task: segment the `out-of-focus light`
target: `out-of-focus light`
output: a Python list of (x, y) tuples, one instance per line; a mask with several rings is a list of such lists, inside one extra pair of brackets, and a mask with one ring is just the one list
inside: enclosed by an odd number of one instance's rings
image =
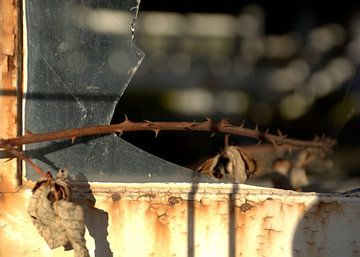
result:
[(189, 71), (191, 67), (191, 60), (189, 56), (186, 52), (177, 52), (170, 57), (169, 64), (170, 70), (176, 75), (183, 75), (189, 72)]
[(131, 31), (129, 27), (133, 19), (132, 15), (128, 12), (110, 9), (95, 9), (87, 7), (82, 6), (78, 8), (74, 8), (74, 19), (80, 24), (78, 25), (86, 27), (89, 29), (98, 33), (107, 34), (117, 34), (130, 35)]
[(235, 30), (236, 18), (230, 15), (224, 14), (189, 14), (188, 17), (186, 32), (190, 35), (198, 37), (234, 37)]
[(155, 72), (158, 73), (163, 73), (167, 71), (169, 64), (169, 58), (166, 52), (164, 51), (157, 51), (148, 57), (151, 64), (150, 69)]
[(112, 71), (117, 74), (124, 75), (122, 74), (127, 74), (129, 69), (131, 66), (131, 62), (129, 54), (129, 52), (124, 50), (118, 49), (120, 50), (115, 50), (110, 53), (109, 60), (109, 66)]
[(295, 55), (299, 50), (299, 49), (301, 42), (300, 38), (297, 34), (293, 33), (289, 33), (291, 34), (281, 35), (270, 35), (265, 37), (265, 54), (267, 58), (274, 59), (286, 59), (291, 57)]
[(310, 47), (314, 50), (320, 53), (324, 53), (324, 52), (328, 51), (334, 47), (341, 45), (345, 40), (346, 36), (346, 33), (343, 27), (338, 24), (333, 23), (335, 24), (330, 24), (325, 26), (316, 28), (311, 31), (308, 39)]
[(240, 91), (232, 92), (234, 91), (223, 91), (216, 95), (216, 110), (224, 114), (235, 114), (240, 115), (246, 113), (247, 109), (248, 109), (249, 99), (247, 95), (244, 92)]
[(313, 93), (318, 97), (322, 97), (328, 94), (334, 89), (335, 85), (335, 84), (328, 73), (324, 71), (318, 71), (314, 73), (313, 73), (310, 78), (308, 83)]
[(262, 22), (260, 23), (263, 23), (265, 18), (265, 13), (263, 9), (260, 5), (256, 4), (249, 4), (243, 8), (241, 12), (242, 14), (246, 14), (251, 16), (255, 18), (257, 20)]
[(204, 38), (184, 37), (181, 41), (181, 48), (194, 58), (202, 58), (206, 59), (212, 56), (216, 55), (231, 54), (234, 48), (234, 40), (227, 38), (228, 39), (220, 38), (214, 38), (216, 37), (208, 38)]
[(307, 107), (306, 99), (303, 98), (305, 97), (299, 94), (294, 94), (285, 97), (281, 100), (279, 108), (280, 108), (280, 113), (283, 118), (287, 120), (293, 120), (299, 118), (305, 114)]
[(231, 72), (231, 68), (232, 64), (230, 59), (228, 56), (224, 55), (219, 55), (211, 57), (209, 65), (212, 72), (214, 74), (219, 77), (222, 77), (227, 75)]
[(273, 110), (272, 106), (268, 103), (264, 102), (258, 102), (251, 106), (250, 112), (250, 116), (253, 122), (260, 124), (266, 124), (270, 123), (273, 116)]
[(316, 100), (316, 96), (314, 92), (312, 90), (309, 84), (305, 84), (297, 90), (297, 93), (301, 94), (304, 98), (306, 101), (307, 106), (311, 106), (315, 101)]
[(351, 61), (347, 58), (343, 57), (338, 57), (333, 59), (332, 59), (328, 65), (327, 64), (326, 70), (331, 78), (335, 84), (335, 86), (339, 86), (341, 85), (347, 80), (351, 78), (354, 72), (354, 66)]
[(252, 37), (254, 38), (245, 38), (241, 44), (241, 51), (243, 56), (249, 61), (255, 63), (261, 58), (263, 57), (264, 51), (264, 46), (263, 42), (260, 38), (256, 37)]
[(310, 77), (307, 83), (304, 87), (308, 92), (316, 98), (323, 97), (327, 95), (340, 87), (345, 82), (353, 76), (354, 70), (355, 68), (353, 64), (348, 58), (344, 57), (338, 57), (333, 59), (326, 65), (325, 69), (314, 72)]
[(138, 17), (139, 22), (139, 31), (143, 32), (152, 36), (178, 36), (182, 34), (186, 23), (186, 19), (183, 15), (174, 13), (160, 12), (145, 12)]
[(292, 71), (294, 79), (295, 82), (300, 83), (301, 83), (307, 79), (310, 73), (310, 69), (309, 65), (305, 60), (301, 59), (295, 59), (289, 63), (288, 68)]
[[(360, 35), (358, 36), (356, 37), (347, 45), (346, 50), (347, 55), (354, 63), (359, 64), (360, 62)], [(360, 34), (360, 32), (358, 33)]]
[(166, 104), (169, 109), (175, 112), (184, 114), (189, 115), (209, 115), (214, 112), (215, 102), (214, 96), (208, 90), (200, 88), (191, 88), (193, 89), (179, 90), (174, 90), (170, 92), (166, 99)]
[(296, 59), (290, 63), (287, 67), (274, 71), (270, 76), (270, 83), (271, 87), (277, 91), (282, 92), (288, 92), (293, 90), (297, 87), (303, 84), (309, 75), (310, 71), (309, 65), (305, 61), (300, 59)]
[(237, 30), (239, 35), (243, 37), (252, 37), (259, 36), (261, 29), (261, 21), (257, 19), (258, 18), (254, 16), (249, 14), (241, 14), (238, 19), (238, 25)]
[(270, 84), (272, 88), (273, 89), (280, 92), (288, 92), (294, 89), (294, 85), (291, 81), (291, 75), (289, 71), (285, 68), (286, 69), (280, 69), (276, 70), (270, 74)]

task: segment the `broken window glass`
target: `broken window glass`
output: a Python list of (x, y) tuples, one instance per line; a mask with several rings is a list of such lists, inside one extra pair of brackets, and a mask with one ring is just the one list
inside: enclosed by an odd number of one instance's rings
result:
[[(140, 0), (121, 0), (99, 1), (91, 0), (79, 1), (57, 0), (59, 1), (31, 0), (26, 2), (27, 54), (27, 83), (25, 95), (24, 129), (32, 133), (39, 133), (104, 124), (110, 124), (114, 109), (144, 57), (143, 52), (134, 45), (135, 22)], [(61, 168), (68, 169), (75, 178), (86, 177), (88, 181), (113, 182), (189, 182), (196, 180), (208, 181), (204, 178), (199, 178), (196, 173), (156, 157), (132, 145), (113, 134), (111, 135), (77, 138), (74, 143), (68, 140), (31, 144), (26, 146), (26, 154), (45, 170), (55, 171)], [(27, 167), (27, 178), (36, 180), (37, 176), (31, 168)]]

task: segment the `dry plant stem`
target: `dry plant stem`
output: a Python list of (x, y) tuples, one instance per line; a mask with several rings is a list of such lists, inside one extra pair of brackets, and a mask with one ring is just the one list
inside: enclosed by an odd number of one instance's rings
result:
[(18, 150), (7, 141), (2, 139), (0, 139), (0, 143), (1, 147), (5, 149), (12, 154), (17, 157), (17, 158), (26, 162), (34, 169), (36, 173), (43, 177), (47, 177), (49, 175), (45, 172), (28, 158), (26, 157), (24, 153)]
[(65, 139), (70, 139), (73, 141), (78, 137), (94, 135), (107, 134), (117, 132), (121, 134), (124, 132), (145, 131), (154, 131), (156, 136), (161, 131), (196, 131), (221, 132), (221, 133), (237, 135), (256, 139), (260, 142), (266, 141), (271, 143), (276, 146), (281, 145), (287, 145), (297, 147), (314, 147), (328, 149), (332, 148), (336, 143), (334, 140), (317, 138), (313, 140), (305, 140), (291, 139), (279, 132), (278, 135), (270, 134), (267, 132), (260, 132), (257, 128), (253, 129), (244, 128), (243, 125), (239, 126), (231, 125), (227, 120), (221, 120), (220, 122), (216, 123), (209, 119), (202, 122), (150, 122), (152, 121), (134, 122), (127, 119), (123, 122), (118, 124), (93, 126), (94, 127), (77, 128), (53, 132), (37, 134), (28, 134), (23, 136), (0, 141), (0, 148), (6, 148), (4, 142), (14, 146), (19, 146), (27, 144)]

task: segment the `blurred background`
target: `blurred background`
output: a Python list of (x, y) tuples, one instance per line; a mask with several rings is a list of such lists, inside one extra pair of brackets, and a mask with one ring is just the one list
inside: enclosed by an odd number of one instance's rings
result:
[[(136, 26), (135, 40), (138, 47), (147, 55), (117, 106), (112, 123), (122, 122), (125, 113), (133, 121), (151, 120), (156, 121), (201, 121), (208, 117), (217, 120), (227, 118), (234, 124), (245, 122), (246, 127), (253, 128), (257, 123), (262, 131), (268, 129), (275, 134), (278, 128), (290, 137), (302, 139), (313, 139), (315, 135), (325, 135), (338, 140), (334, 154), (325, 158), (319, 168), (308, 170), (314, 184), (321, 184), (316, 191), (340, 191), (358, 187), (360, 180), (360, 73), (359, 69), (360, 53), (360, 5), (358, 1), (334, 2), (275, 1), (268, 2), (252, 1), (176, 0), (172, 1), (158, 0), (142, 0)], [(157, 156), (180, 165), (194, 169), (203, 161), (217, 153), (223, 146), (224, 136), (207, 133), (186, 133), (160, 132), (156, 139), (153, 132), (138, 132), (121, 135), (125, 140)], [(278, 157), (265, 147), (251, 147), (257, 141), (231, 136), (229, 142), (247, 148), (255, 153)], [(251, 183), (261, 185), (270, 185), (266, 175), (270, 168), (268, 163), (262, 165), (262, 171)]]

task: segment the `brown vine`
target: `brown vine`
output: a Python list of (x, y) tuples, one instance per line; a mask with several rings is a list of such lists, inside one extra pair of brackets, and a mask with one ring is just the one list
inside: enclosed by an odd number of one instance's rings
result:
[(336, 141), (328, 138), (321, 138), (317, 137), (312, 140), (302, 140), (289, 138), (278, 130), (278, 135), (270, 134), (268, 130), (264, 132), (259, 131), (257, 127), (253, 129), (245, 128), (243, 124), (239, 126), (232, 125), (229, 121), (223, 119), (219, 122), (213, 122), (210, 118), (202, 122), (154, 122), (150, 121), (136, 122), (132, 122), (128, 118), (123, 122), (118, 124), (106, 125), (101, 125), (89, 127), (69, 129), (54, 132), (35, 134), (26, 134), (26, 135), (14, 138), (0, 140), (0, 148), (6, 148), (7, 144), (14, 146), (22, 146), (20, 145), (35, 143), (65, 139), (70, 139), (74, 141), (79, 137), (106, 134), (110, 134), (116, 132), (121, 134), (125, 132), (144, 131), (154, 131), (156, 137), (160, 131), (188, 131), (217, 132), (242, 136), (256, 139), (260, 143), (266, 141), (276, 146), (283, 145), (287, 145), (295, 147), (310, 147), (327, 149), (331, 149), (336, 143)]

